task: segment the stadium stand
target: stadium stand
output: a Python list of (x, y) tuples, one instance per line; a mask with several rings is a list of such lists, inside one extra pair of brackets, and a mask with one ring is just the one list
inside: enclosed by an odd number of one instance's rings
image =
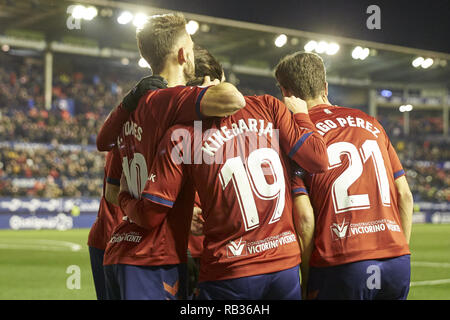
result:
[[(88, 70), (73, 72), (68, 72), (60, 69), (53, 79), (53, 104), (50, 110), (44, 109), (42, 67), (23, 58), (10, 56), (1, 60), (0, 71), (0, 196), (17, 197), (26, 196), (49, 197), (99, 197), (101, 193), (104, 155), (97, 152), (94, 146), (96, 134), (104, 118), (119, 101), (135, 80), (130, 76), (124, 80), (120, 79), (118, 70), (100, 76)], [(411, 121), (411, 132), (423, 132), (420, 136), (404, 134), (402, 116), (385, 115), (381, 111), (378, 118), (390, 136), (404, 166), (416, 201), (450, 201), (450, 158), (449, 139), (442, 136), (442, 118), (422, 118)], [(258, 78), (253, 78), (254, 88), (246, 87), (250, 84), (247, 80), (241, 90), (246, 94), (262, 94), (264, 85), (258, 83)]]

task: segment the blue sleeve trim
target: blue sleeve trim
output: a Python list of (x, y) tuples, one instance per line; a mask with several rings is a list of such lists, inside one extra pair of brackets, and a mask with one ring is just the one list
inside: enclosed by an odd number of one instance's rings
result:
[(396, 179), (401, 176), (405, 174), (405, 172), (403, 169), (394, 173), (394, 179)]
[(295, 188), (297, 189), (293, 189), (292, 192), (294, 194), (300, 193), (304, 193), (308, 195), (308, 193), (306, 189), (304, 188)]
[(146, 193), (142, 193), (142, 197), (143, 197), (147, 199), (156, 203), (161, 204), (168, 207), (172, 208), (174, 204), (174, 202)]
[(112, 177), (107, 177), (106, 180), (106, 182), (113, 185), (120, 186), (120, 179), (110, 178)]
[(196, 103), (195, 110), (197, 115), (199, 119), (203, 119), (205, 118), (201, 113), (200, 108), (200, 104), (203, 97), (207, 89), (211, 87), (205, 87), (205, 88), (201, 90), (197, 98)]
[(299, 149), (306, 140), (307, 138), (313, 134), (313, 132), (309, 132), (307, 133), (306, 133), (301, 137), (290, 151), (289, 153), (289, 157), (292, 158), (294, 155)]

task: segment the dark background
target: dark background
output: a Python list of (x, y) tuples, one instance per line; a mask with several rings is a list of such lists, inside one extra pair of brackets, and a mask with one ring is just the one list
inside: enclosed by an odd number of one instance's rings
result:
[[(276, 26), (371, 41), (386, 43), (443, 52), (450, 52), (450, 1), (444, 0), (411, 1), (399, 0), (285, 0), (176, 0), (125, 0), (129, 2), (187, 12)], [(381, 30), (369, 30), (366, 26), (366, 20), (371, 15), (366, 13), (367, 7), (373, 4), (378, 5), (381, 10)]]

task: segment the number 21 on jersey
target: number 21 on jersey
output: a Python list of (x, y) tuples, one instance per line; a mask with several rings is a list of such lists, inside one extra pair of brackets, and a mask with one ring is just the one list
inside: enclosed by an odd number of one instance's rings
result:
[(375, 140), (366, 140), (362, 145), (359, 151), (352, 143), (346, 142), (338, 142), (330, 145), (327, 149), (329, 159), (330, 169), (338, 167), (342, 165), (341, 156), (346, 155), (349, 161), (349, 165), (335, 181), (332, 186), (332, 198), (335, 211), (336, 214), (352, 210), (360, 210), (370, 208), (370, 202), (368, 194), (363, 194), (349, 195), (348, 189), (356, 180), (360, 178), (363, 173), (364, 165), (370, 158), (373, 160), (376, 176), (378, 189), (383, 206), (390, 206), (390, 191), (388, 178), (384, 162), (380, 148)]

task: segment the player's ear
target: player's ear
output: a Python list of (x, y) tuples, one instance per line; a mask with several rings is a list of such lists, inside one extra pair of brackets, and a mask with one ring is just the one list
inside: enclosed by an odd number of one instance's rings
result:
[(328, 84), (329, 83), (325, 82), (325, 95), (327, 98), (328, 94)]
[(182, 47), (181, 46), (178, 50), (177, 55), (177, 59), (179, 64), (182, 65), (187, 62), (187, 55), (185, 49)]

